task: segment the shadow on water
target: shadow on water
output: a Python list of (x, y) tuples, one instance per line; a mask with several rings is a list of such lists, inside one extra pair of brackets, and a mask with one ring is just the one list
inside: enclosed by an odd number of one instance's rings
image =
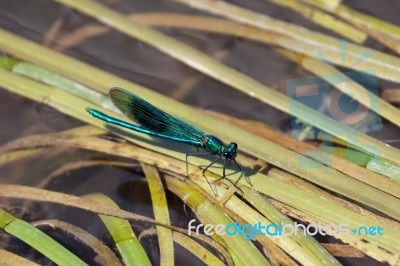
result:
[[(165, 139), (157, 137), (151, 137), (152, 139), (143, 138), (135, 134), (130, 134), (125, 130), (121, 130), (118, 126), (110, 125), (106, 125), (106, 128), (120, 135), (127, 136), (127, 137), (136, 139), (147, 144), (160, 147), (168, 150), (172, 150), (186, 155), (191, 154), (188, 157), (188, 163), (190, 163), (189, 158), (193, 156), (198, 157), (205, 159), (210, 162), (207, 164), (199, 165), (200, 169), (204, 169), (214, 161), (218, 156), (211, 153), (205, 154), (207, 151), (200, 147), (196, 147), (191, 145)], [(225, 167), (231, 171), (226, 176), (228, 177), (234, 175), (241, 170), (231, 161), (227, 160)], [(244, 174), (251, 177), (256, 171), (248, 167), (239, 166), (242, 168)], [(214, 169), (221, 169), (220, 175), (222, 175), (223, 165), (223, 158), (211, 167)], [(180, 159), (185, 160), (185, 157)]]

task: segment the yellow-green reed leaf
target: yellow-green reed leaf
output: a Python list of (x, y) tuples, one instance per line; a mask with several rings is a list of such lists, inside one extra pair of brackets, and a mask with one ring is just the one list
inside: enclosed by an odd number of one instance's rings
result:
[[(330, 264), (335, 265), (339, 264), (336, 259), (329, 254), (315, 239), (310, 236), (301, 233), (290, 237), (290, 240), (295, 242), (298, 246), (297, 248), (300, 250), (302, 257), (307, 259), (307, 262), (303, 261), (302, 264), (306, 265), (310, 263), (318, 264), (318, 262), (323, 261), (328, 262), (324, 265)], [(244, 198), (271, 222), (277, 225), (281, 222), (283, 224), (293, 224), (293, 221), (288, 217), (277, 209), (272, 203), (258, 193), (252, 191), (246, 187), (242, 187), (244, 192)], [(293, 255), (293, 251), (291, 252), (287, 250), (289, 254)], [(296, 246), (293, 243), (292, 247)]]
[[(339, 45), (341, 40), (324, 34), (313, 31), (303, 27), (280, 20), (272, 18), (263, 14), (251, 11), (229, 3), (225, 1), (201, 0), (203, 1), (189, 0), (173, 0), (177, 2), (187, 4), (194, 8), (202, 10), (231, 19), (238, 22), (261, 29), (281, 34), (287, 40), (279, 45), (289, 50), (295, 51), (312, 57), (316, 57), (321, 53), (332, 63), (347, 67), (350, 66), (354, 69), (362, 71), (366, 69), (369, 69), (375, 72), (377, 76), (386, 79), (396, 82), (400, 82), (400, 78), (398, 74), (398, 69), (400, 66), (400, 59), (394, 56), (389, 55), (379, 51), (370, 49), (356, 44), (347, 43), (346, 50), (346, 60), (342, 60), (343, 49)], [(361, 59), (364, 60), (362, 64), (357, 64)]]
[[(207, 223), (215, 225), (222, 224), (226, 226), (234, 222), (222, 209), (212, 203), (199, 192), (192, 187), (174, 178), (166, 178), (167, 184), (169, 189), (178, 196), (199, 216)], [(221, 236), (223, 240), (227, 245), (238, 257), (242, 261), (246, 263), (246, 265), (270, 265), (263, 256), (252, 243), (251, 241), (248, 241), (244, 235), (236, 235), (230, 236), (226, 234)]]
[(174, 232), (173, 237), (174, 241), (182, 247), (189, 251), (207, 265), (212, 265), (221, 266), (226, 265), (219, 259), (213, 254), (201, 245), (193, 240), (189, 237), (186, 235)]
[(399, 53), (400, 51), (400, 27), (396, 25), (390, 23), (381, 19), (355, 10), (343, 4), (338, 3), (337, 5), (331, 6), (324, 5), (314, 0), (304, 0), (306, 2), (319, 8), (330, 12), (334, 14), (343, 20), (348, 22), (371, 36), (395, 51)]
[[(33, 201), (48, 202), (59, 204), (84, 210), (95, 213), (126, 219), (133, 221), (138, 221), (163, 226), (181, 234), (188, 235), (188, 230), (174, 226), (162, 224), (150, 218), (109, 206), (90, 200), (67, 194), (30, 187), (17, 185), (8, 185), (0, 184), (0, 197), (23, 199), (28, 199)], [(231, 261), (226, 252), (221, 245), (211, 239), (211, 238), (202, 235), (193, 237), (209, 245), (223, 255), (227, 262)], [(232, 263), (228, 263), (230, 266)]]
[[(231, 260), (229, 253), (221, 246), (215, 242), (210, 238), (202, 238), (202, 244), (208, 246), (212, 251), (209, 250), (195, 241), (186, 234), (179, 233), (177, 232), (173, 232), (173, 238), (174, 242), (178, 244), (185, 249), (203, 261), (207, 265), (227, 265), (229, 266), (234, 265)], [(143, 230), (139, 236), (139, 239), (150, 236), (157, 236), (155, 228), (151, 228), (144, 231)], [(216, 254), (221, 258), (225, 258), (225, 263), (222, 262), (221, 259), (217, 258), (214, 254)]]
[(310, 4), (312, 4), (322, 9), (330, 10), (334, 10), (336, 8), (341, 4), (342, 0), (302, 0)]
[[(273, 198), (295, 207), (304, 212), (309, 213), (328, 223), (332, 223), (339, 224), (345, 222), (355, 226), (360, 225), (376, 225), (376, 221), (372, 220), (364, 215), (357, 214), (350, 210), (343, 210), (343, 207), (338, 206), (334, 203), (321, 198), (300, 189), (284, 184), (278, 180), (259, 174), (252, 176), (252, 182), (255, 188)], [(121, 210), (86, 201), (81, 198), (69, 195), (29, 187), (10, 185), (0, 185), (0, 196), (4, 197), (19, 198), (50, 202), (71, 206), (90, 211), (135, 220), (139, 220), (151, 223), (155, 222), (148, 218)], [(367, 241), (375, 245), (378, 241), (379, 246), (385, 247), (383, 249), (378, 247), (366, 250), (367, 254), (375, 258), (375, 251), (387, 250), (393, 253), (400, 253), (400, 250), (393, 250), (400, 244), (392, 241), (399, 241), (400, 237), (396, 235), (397, 233), (389, 230), (389, 232), (384, 225), (384, 231), (388, 234), (385, 234), (379, 238), (367, 237)], [(184, 229), (174, 228), (174, 230), (187, 234)], [(181, 166), (183, 173), (185, 170), (185, 165), (183, 162)], [(115, 147), (110, 149), (117, 151), (123, 149)], [(135, 151), (129, 154), (137, 154), (142, 152)], [(198, 178), (202, 178), (201, 173)]]
[[(210, 128), (210, 132), (217, 132), (219, 136), (234, 140), (240, 144), (242, 149), (267, 161), (281, 168), (285, 169), (317, 184), (374, 208), (396, 219), (400, 219), (400, 209), (396, 208), (400, 204), (398, 199), (362, 183), (339, 172), (324, 166), (306, 157), (301, 157), (296, 153), (265, 139), (240, 129), (227, 123), (222, 122), (209, 116), (205, 117), (191, 109), (181, 104), (175, 103), (171, 110), (183, 112), (188, 111), (180, 115), (193, 115), (188, 120), (195, 120), (193, 124), (198, 124), (206, 128)], [(46, 100), (49, 105), (54, 107), (65, 113), (88, 123), (104, 128), (106, 128), (105, 123), (88, 115), (84, 109), (89, 103), (77, 97), (60, 90), (48, 86), (7, 71), (0, 68), (0, 85), (15, 92), (37, 101)], [(133, 142), (150, 149), (178, 158), (184, 158), (184, 155), (175, 151), (150, 144), (140, 140), (147, 139), (152, 139), (150, 136), (129, 130), (119, 128), (118, 132), (126, 132), (127, 135), (137, 135), (141, 138), (128, 138)], [(165, 105), (166, 102), (160, 100), (164, 97), (158, 97), (155, 93), (151, 101)], [(299, 165), (299, 158), (307, 165), (312, 164), (316, 168), (304, 168), (304, 165)], [(122, 115), (113, 114), (117, 118), (127, 121)], [(108, 111), (103, 108), (97, 107), (102, 112), (112, 114)], [(199, 165), (201, 160), (197, 158), (193, 160)], [(79, 145), (86, 145), (85, 142)], [(394, 156), (394, 159), (400, 159)]]
[[(274, 243), (291, 256), (302, 265), (313, 265), (317, 264), (321, 261), (324, 261), (326, 265), (339, 265), (335, 258), (328, 253), (319, 243), (309, 236), (285, 236), (287, 237), (278, 236), (260, 235), (256, 234), (250, 237), (252, 237), (262, 243), (263, 243), (263, 238), (267, 237)], [(285, 224), (289, 223), (292, 224), (293, 222), (271, 206), (265, 206), (266, 201), (260, 201), (261, 196), (257, 199), (252, 190), (246, 187), (242, 186), (245, 198), (255, 207), (259, 207), (263, 206), (263, 211), (267, 210), (270, 213), (274, 213), (271, 215), (276, 217), (265, 217), (251, 207), (236, 196), (232, 196), (224, 204), (224, 210), (229, 213), (235, 213), (237, 217), (241, 217), (245, 222), (251, 225), (260, 224), (266, 226), (272, 223), (279, 225), (279, 223)], [(212, 193), (207, 184), (194, 180), (197, 184), (209, 193)], [(221, 187), (216, 187), (219, 196), (228, 193), (226, 189)], [(221, 200), (220, 196), (216, 201)]]
[(10, 57), (6, 56), (0, 56), (0, 67), (3, 68), (8, 69), (6, 70), (11, 70), (13, 66), (17, 63), (18, 63), (18, 61)]
[(100, 128), (89, 125), (85, 125), (83, 126), (82, 126), (70, 129), (58, 133), (56, 133), (61, 135), (59, 136), (92, 136), (101, 135), (107, 133), (105, 130)]
[(341, 13), (347, 12), (347, 14), (346, 18), (349, 20), (354, 19), (360, 22), (360, 23), (364, 23), (367, 27), (367, 24), (370, 28), (374, 28), (379, 30), (383, 32), (394, 36), (395, 37), (400, 39), (400, 27), (397, 25), (392, 24), (386, 21), (380, 19), (376, 17), (368, 15), (358, 11), (356, 11), (343, 4), (340, 4), (334, 13), (339, 16), (343, 18), (344, 14)]
[(393, 165), (381, 160), (373, 159), (369, 161), (367, 165), (367, 168), (373, 171), (389, 177), (395, 178), (399, 180), (400, 182), (400, 167)]
[[(150, 192), (155, 220), (156, 220), (164, 224), (170, 224), (170, 220), (168, 206), (164, 189), (162, 181), (156, 168), (152, 166), (143, 163), (141, 164), (147, 180)], [(161, 265), (174, 265), (174, 252), (172, 230), (158, 226), (156, 228), (157, 234), (160, 250), (160, 261)]]
[[(381, 246), (382, 245), (391, 248), (395, 245), (399, 246), (399, 244), (390, 244), (385, 241), (393, 241), (394, 239), (392, 234), (398, 234), (396, 229), (398, 226), (394, 227), (394, 229), (378, 222), (374, 219), (367, 218), (364, 213), (356, 214), (353, 211), (341, 206), (339, 206), (330, 200), (319, 197), (309, 197), (309, 200), (297, 198), (301, 203), (296, 205), (300, 211), (298, 216), (294, 216), (311, 223), (318, 223), (320, 222), (325, 226), (329, 224), (348, 224), (348, 229), (357, 228), (361, 226), (375, 226), (380, 225), (383, 229), (385, 236), (367, 236), (354, 234), (350, 233), (349, 235), (336, 235), (335, 237), (340, 239), (344, 242), (353, 245), (362, 250), (367, 254), (380, 261), (397, 262), (399, 261), (394, 254), (398, 254), (399, 250), (393, 250), (389, 251)], [(295, 195), (288, 189), (284, 190), (281, 187), (279, 191), (272, 189), (268, 189), (269, 185), (273, 187), (273, 184), (269, 182), (257, 183), (254, 180), (253, 184), (256, 189), (265, 193), (267, 189), (270, 191), (268, 195), (274, 197), (276, 197), (271, 194), (284, 193), (291, 198), (292, 194), (295, 197), (300, 196), (301, 192)], [(311, 220), (305, 219), (320, 211), (325, 212), (325, 214), (316, 219)], [(360, 223), (357, 222), (353, 219), (357, 216), (364, 220)], [(388, 238), (381, 242), (380, 237)], [(325, 220), (328, 216), (330, 221), (326, 222)], [(348, 212), (355, 214), (355, 216), (349, 214)], [(244, 188), (245, 193), (249, 190)], [(304, 204), (308, 204), (307, 208)], [(375, 242), (375, 241), (379, 241), (380, 243)], [(269, 183), (264, 185), (263, 183)]]
[(229, 253), (230, 253), (235, 266), (245, 266), (246, 264), (242, 261), (240, 259), (235, 253), (235, 252), (230, 250)]
[[(335, 155), (345, 159), (350, 162), (366, 167), (368, 162), (372, 159), (371, 158), (363, 153), (347, 148), (333, 147), (327, 147), (323, 146), (322, 149), (323, 150), (327, 152)], [(317, 155), (316, 153), (315, 156), (320, 156), (320, 155), (317, 151)]]
[[(253, 176), (252, 181), (254, 189), (273, 198), (290, 199), (290, 203), (286, 202), (292, 207), (294, 202), (298, 202), (295, 207), (303, 212), (304, 212), (317, 217), (322, 221), (339, 225), (344, 223), (348, 224), (350, 229), (359, 228), (362, 226), (375, 226), (377, 225), (376, 221), (352, 211), (326, 199), (321, 198), (309, 195), (309, 192), (300, 190), (294, 192), (289, 184), (285, 189), (282, 183), (279, 190), (276, 189), (276, 184), (277, 180), (268, 178), (259, 179)], [(373, 244), (387, 248), (394, 253), (400, 253), (400, 238), (396, 239), (395, 235), (400, 234), (398, 231), (381, 224), (384, 229), (384, 235), (378, 237), (374, 236), (350, 236), (364, 239)], [(359, 187), (352, 187), (351, 189), (357, 190)]]
[(333, 31), (355, 42), (360, 43), (364, 42), (368, 38), (367, 34), (348, 24), (344, 22), (339, 20), (331, 15), (325, 13), (315, 8), (308, 6), (303, 3), (296, 0), (269, 0), (274, 3), (291, 9), (317, 24)]
[(347, 6), (342, 4), (332, 11), (336, 15), (342, 19), (350, 23), (363, 30), (371, 36), (395, 51), (400, 54), (400, 28), (399, 26), (380, 19), (355, 10)]
[(103, 107), (111, 110), (115, 112), (120, 113), (120, 112), (112, 103), (109, 98), (100, 93), (72, 80), (62, 76), (56, 73), (43, 68), (36, 65), (24, 62), (21, 62), (16, 64), (12, 67), (12, 71), (21, 75), (26, 76), (44, 83), (50, 85), (60, 88), (64, 90), (80, 97), (87, 100), (95, 102), (99, 105)]
[[(162, 224), (150, 218), (144, 216), (129, 212), (110, 206), (104, 205), (94, 201), (71, 195), (58, 192), (51, 191), (25, 186), (0, 184), (0, 197), (23, 199), (28, 199), (33, 201), (48, 202), (59, 204), (80, 209), (99, 214), (126, 219), (133, 221), (139, 221), (162, 226), (183, 234), (188, 234), (188, 230), (170, 225)], [(203, 236), (194, 236), (202, 241), (209, 243), (210, 239)], [(217, 243), (214, 248), (220, 248)]]
[(87, 264), (46, 234), (41, 231), (30, 224), (20, 219), (19, 219), (0, 208), (0, 227), (6, 232), (16, 237), (41, 253), (55, 263), (59, 265), (87, 265)]
[(39, 264), (37, 264), (29, 260), (19, 256), (6, 250), (2, 249), (0, 249), (0, 256), (2, 264), (5, 265), (14, 266), (12, 265), (19, 266), (39, 266)]
[[(146, 253), (139, 240), (137, 239), (129, 222), (126, 220), (119, 218), (100, 214), (99, 216), (107, 228), (111, 235), (114, 241), (116, 246), (120, 253), (125, 265), (152, 265)], [(108, 206), (114, 207), (118, 208), (118, 205), (108, 197), (102, 194), (91, 194), (83, 196), (84, 197)]]
[(115, 253), (107, 246), (103, 242), (96, 238), (88, 232), (74, 225), (60, 220), (53, 219), (51, 220), (40, 220), (32, 223), (35, 227), (42, 226), (47, 226), (53, 229), (57, 228), (74, 237), (75, 240), (78, 240), (93, 250), (96, 254), (96, 262), (102, 265), (122, 266), (122, 264)]
[[(370, 137), (321, 114), (294, 100), (288, 98), (282, 94), (272, 89), (267, 87), (243, 74), (226, 66), (202, 53), (174, 39), (160, 33), (145, 26), (133, 22), (124, 16), (94, 1), (86, 0), (79, 1), (67, 0), (57, 0), (57, 2), (63, 3), (96, 18), (105, 23), (129, 35), (147, 43), (200, 71), (252, 96), (278, 109), (288, 113), (292, 113), (306, 122), (324, 130), (357, 146), (357, 148), (373, 155), (382, 157), (387, 160), (391, 160), (400, 164), (400, 151), (392, 147), (383, 144), (377, 140)], [(195, 3), (209, 4), (214, 7), (218, 6), (218, 12), (221, 12), (220, 5), (223, 2), (207, 1), (203, 0)], [(336, 43), (333, 47), (339, 50)], [(5, 45), (0, 42), (0, 47)], [(349, 52), (353, 48), (349, 46)], [(398, 73), (396, 68), (396, 78)], [(247, 13), (247, 17), (251, 16)]]

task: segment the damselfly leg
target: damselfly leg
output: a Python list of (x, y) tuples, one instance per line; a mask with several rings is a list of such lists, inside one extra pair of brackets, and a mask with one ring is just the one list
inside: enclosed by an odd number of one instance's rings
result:
[[(243, 191), (237, 186), (237, 184), (240, 180), (244, 174), (243, 170), (242, 169), (235, 159), (231, 160), (225, 158), (220, 155), (217, 155), (217, 158), (214, 160), (207, 166), (202, 170), (202, 175), (203, 175), (214, 194), (217, 195), (216, 191), (210, 184), (220, 180), (225, 179), (229, 182), (236, 188), (240, 190), (243, 195)], [(222, 177), (211, 182), (208, 179), (206, 175), (207, 170), (221, 159), (222, 157), (223, 161), (223, 173)], [(241, 173), (241, 174), (238, 179), (234, 182), (230, 180), (230, 179), (226, 177), (226, 167), (228, 167), (231, 161), (235, 161), (234, 162), (238, 168)], [(189, 176), (188, 169), (188, 158), (189, 156), (198, 155), (211, 155), (208, 153), (188, 153), (190, 154), (186, 154), (186, 166), (187, 176)], [(248, 177), (245, 174), (246, 181), (251, 185), (252, 185)], [(228, 160), (228, 164), (226, 163)]]

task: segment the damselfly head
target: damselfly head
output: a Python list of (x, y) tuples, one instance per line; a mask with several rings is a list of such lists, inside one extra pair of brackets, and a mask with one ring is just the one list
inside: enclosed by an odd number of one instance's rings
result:
[(234, 159), (236, 157), (237, 151), (237, 147), (238, 147), (236, 143), (230, 143), (223, 152), (222, 154), (223, 156), (224, 157), (228, 159)]

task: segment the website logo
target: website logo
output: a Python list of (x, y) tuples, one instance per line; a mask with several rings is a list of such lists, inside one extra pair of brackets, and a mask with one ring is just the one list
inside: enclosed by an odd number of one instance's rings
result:
[(280, 237), (284, 240), (286, 237), (294, 235), (307, 235), (314, 236), (315, 234), (334, 236), (334, 235), (347, 236), (352, 233), (361, 236), (378, 236), (383, 235), (383, 229), (380, 225), (374, 226), (362, 226), (350, 229), (348, 224), (338, 224), (340, 225), (333, 224), (323, 225), (319, 223), (317, 224), (310, 224), (306, 225), (295, 222), (293, 224), (289, 223), (284, 224), (280, 222), (277, 224), (272, 223), (264, 225), (260, 222), (253, 224), (240, 224), (236, 222), (227, 225), (219, 224), (216, 225), (210, 224), (203, 225), (203, 224), (194, 225), (197, 219), (192, 219), (188, 224), (188, 233), (190, 237), (193, 234), (199, 235), (203, 233), (208, 236), (215, 235), (223, 236), (224, 235), (233, 236), (237, 235), (246, 237), (246, 240), (253, 240), (256, 235), (265, 236)]

